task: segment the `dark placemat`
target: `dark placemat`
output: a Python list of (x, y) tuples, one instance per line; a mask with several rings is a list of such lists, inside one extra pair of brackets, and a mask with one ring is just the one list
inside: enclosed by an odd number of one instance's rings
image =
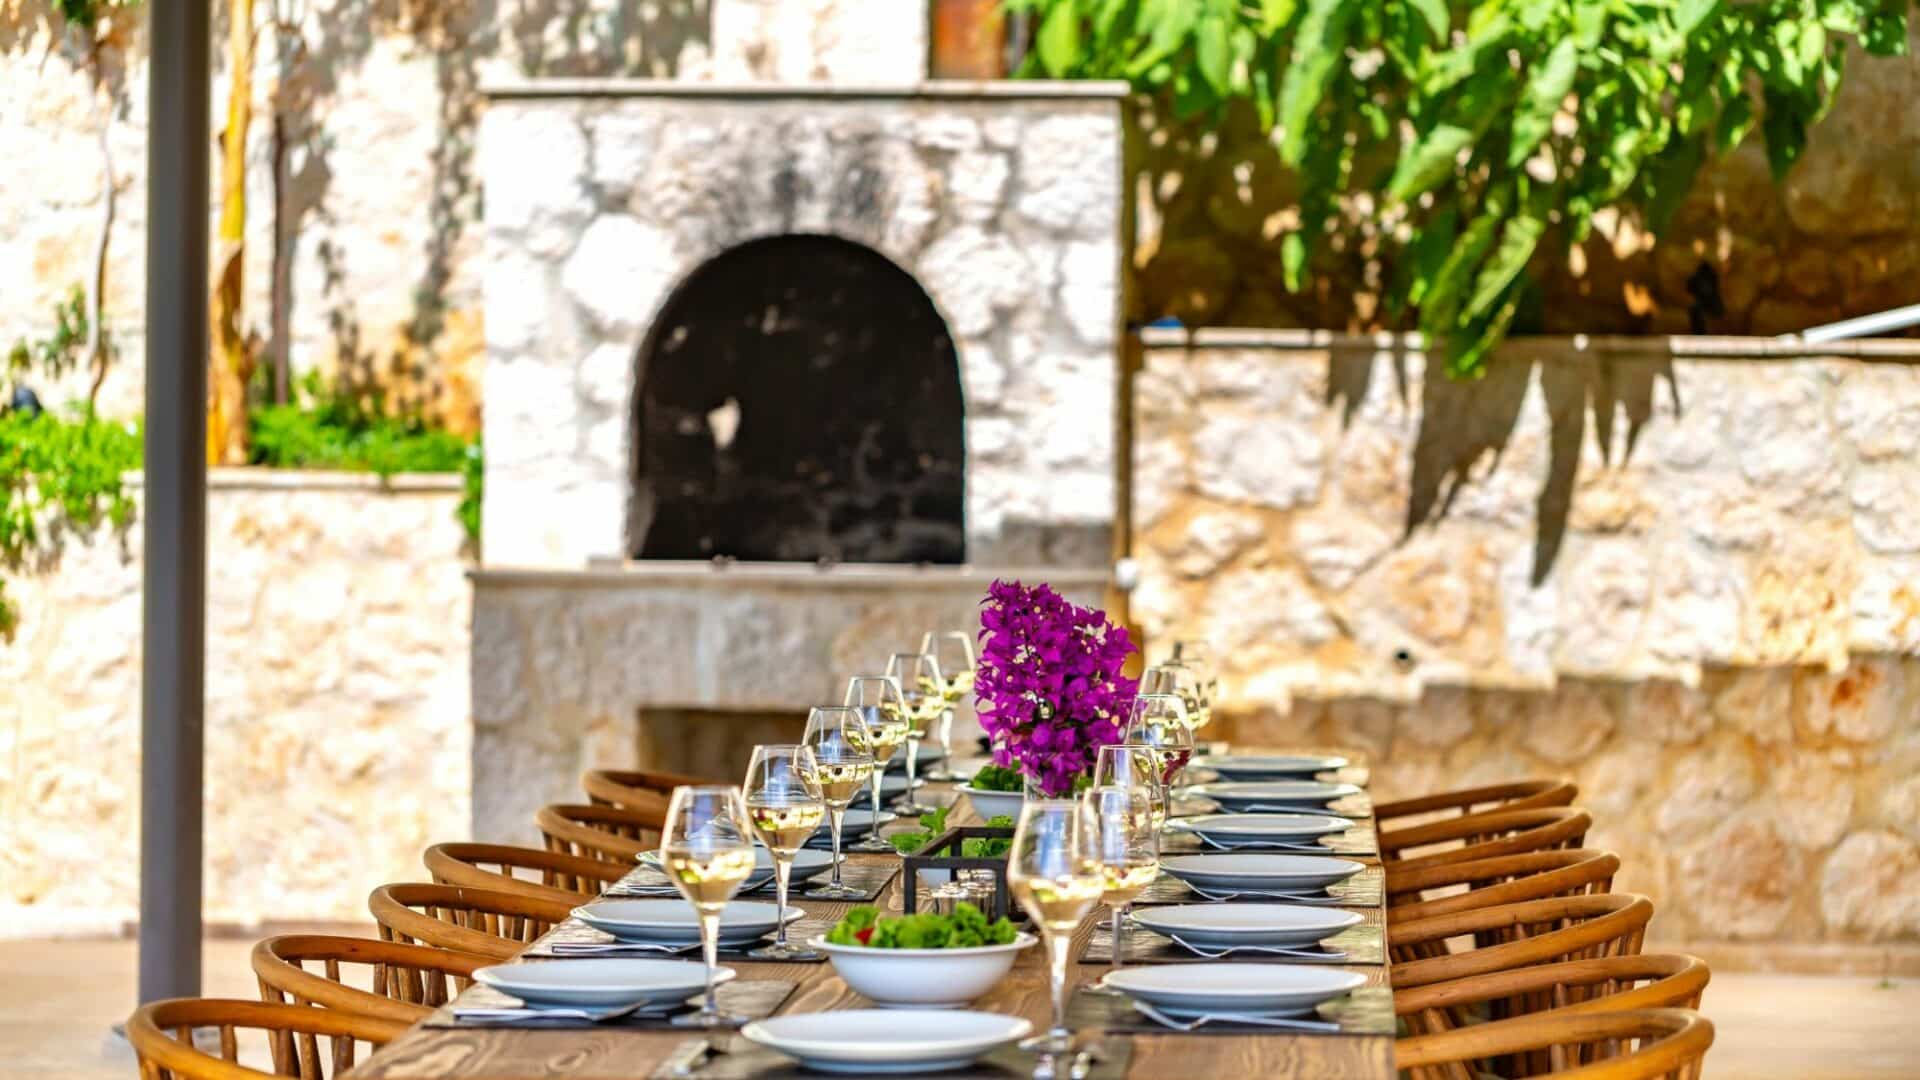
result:
[[(1123, 929), (1126, 964), (1192, 963), (1199, 961), (1287, 963), (1355, 965), (1379, 965), (1385, 962), (1384, 930), (1379, 926), (1357, 925), (1326, 939), (1320, 944), (1330, 951), (1323, 957), (1243, 951), (1219, 958), (1205, 957), (1191, 951), (1169, 938), (1129, 922)], [(1078, 959), (1082, 964), (1109, 964), (1112, 958), (1110, 926), (1104, 922), (1092, 932)]]
[[(554, 950), (558, 943), (574, 944), (613, 945), (616, 940), (612, 935), (586, 925), (576, 918), (570, 918), (556, 926), (522, 953), (524, 959), (570, 959), (594, 955), (681, 958), (699, 959), (701, 954), (698, 945), (674, 951), (637, 948), (624, 950), (610, 949), (600, 952), (571, 952)], [(838, 919), (825, 917), (806, 917), (790, 923), (787, 928), (789, 942), (802, 944), (814, 937), (827, 933)], [(746, 952), (773, 940), (770, 934), (743, 947), (721, 947), (716, 955), (723, 962), (748, 962), (823, 963), (824, 955), (814, 959), (772, 960), (747, 957)]]
[[(679, 894), (665, 875), (655, 868), (642, 865), (629, 872), (602, 895), (606, 898), (678, 898)], [(877, 898), (901, 868), (896, 858), (887, 862), (845, 862), (842, 871), (843, 884), (862, 890), (864, 895), (858, 898), (849, 898), (849, 902), (869, 902)], [(790, 883), (789, 903), (802, 896), (807, 889), (823, 885), (830, 880), (831, 872), (830, 868), (805, 880), (795, 880)], [(772, 898), (776, 893), (775, 882), (771, 878), (762, 885), (739, 893), (739, 897)]]
[(1185, 796), (1175, 799), (1170, 809), (1170, 817), (1186, 817), (1217, 813), (1291, 813), (1322, 814), (1347, 818), (1359, 821), (1369, 821), (1373, 816), (1373, 806), (1370, 796), (1363, 792), (1334, 800), (1324, 805), (1288, 805), (1258, 806), (1245, 810), (1230, 810), (1220, 805), (1216, 800), (1202, 796)]
[[(1397, 1030), (1391, 990), (1384, 987), (1364, 987), (1318, 1006), (1318, 1018), (1340, 1023), (1340, 1032), (1292, 1030), (1222, 1022), (1208, 1023), (1194, 1029), (1192, 1034), (1325, 1037), (1346, 1035), (1393, 1036)], [(1069, 1003), (1068, 1023), (1077, 1030), (1096, 1028), (1114, 1034), (1179, 1034), (1138, 1012), (1128, 997), (1077, 991)]]
[(1295, 843), (1236, 843), (1232, 848), (1217, 848), (1202, 841), (1198, 835), (1180, 832), (1162, 833), (1161, 844), (1162, 853), (1194, 853), (1226, 850), (1357, 856), (1377, 856), (1377, 845), (1371, 820), (1346, 830)]
[[(700, 998), (696, 996), (676, 1013), (664, 1015), (631, 1015), (599, 1022), (570, 1018), (463, 1019), (455, 1015), (455, 1008), (511, 1008), (523, 1004), (517, 999), (476, 982), (460, 993), (453, 1004), (436, 1010), (421, 1026), (433, 1028), (590, 1029), (651, 1030), (674, 1030), (673, 1017), (697, 1011)], [(773, 1015), (792, 993), (796, 984), (775, 980), (737, 980), (720, 985), (715, 992), (720, 1010), (751, 1019)]]
[(1225, 894), (1203, 895), (1178, 878), (1166, 872), (1132, 901), (1136, 906), (1212, 902), (1304, 903), (1316, 906), (1378, 908), (1384, 904), (1384, 869), (1378, 866), (1369, 866), (1346, 880), (1308, 894), (1305, 898), (1244, 895), (1222, 898)]
[[(816, 1080), (825, 1074), (804, 1068), (795, 1059), (753, 1043), (743, 1037), (729, 1033), (711, 1040), (691, 1039), (678, 1046), (651, 1074), (652, 1080)], [(965, 1067), (934, 1072), (888, 1072), (889, 1077), (957, 1080), (1025, 1080), (1033, 1075), (1037, 1059), (1034, 1054), (1007, 1045)], [(1120, 1080), (1126, 1075), (1133, 1050), (1128, 1039), (1083, 1038), (1081, 1048), (1091, 1054), (1086, 1080)], [(1059, 1075), (1068, 1075), (1064, 1062)]]

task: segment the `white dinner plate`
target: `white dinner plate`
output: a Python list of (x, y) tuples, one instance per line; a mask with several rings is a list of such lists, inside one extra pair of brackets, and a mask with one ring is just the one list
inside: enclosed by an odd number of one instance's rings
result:
[(1214, 903), (1149, 907), (1133, 912), (1133, 921), (1151, 931), (1201, 945), (1312, 945), (1364, 921), (1361, 913), (1331, 908), (1273, 903)]
[(1185, 789), (1184, 795), (1208, 798), (1230, 812), (1273, 807), (1312, 809), (1322, 808), (1333, 801), (1360, 793), (1360, 789), (1352, 784), (1304, 780), (1270, 780), (1209, 783), (1196, 784)]
[[(597, 901), (574, 909), (572, 914), (588, 925), (624, 941), (690, 944), (700, 941), (698, 917), (694, 907), (683, 899), (619, 899)], [(718, 939), (724, 944), (736, 944), (755, 939), (773, 931), (781, 919), (774, 904), (754, 901), (732, 901), (722, 909)], [(785, 911), (785, 920), (789, 922), (803, 917), (804, 911), (790, 905)]]
[[(881, 790), (883, 805), (889, 803), (905, 794), (908, 788), (904, 775), (894, 775), (890, 773), (883, 776)], [(865, 805), (870, 807), (870, 782), (859, 789), (854, 798), (855, 805)], [(926, 780), (916, 778), (914, 785), (916, 789), (925, 785)]]
[(1303, 892), (1322, 888), (1346, 880), (1364, 869), (1363, 863), (1325, 856), (1251, 852), (1222, 852), (1163, 856), (1160, 865), (1168, 874), (1201, 888), (1224, 890), (1252, 889)]
[(1206, 767), (1229, 779), (1263, 779), (1308, 776), (1315, 773), (1343, 768), (1351, 762), (1345, 757), (1329, 755), (1214, 755), (1206, 759)]
[[(943, 760), (946, 755), (935, 742), (925, 741), (921, 744), (916, 761), (917, 772), (923, 772), (929, 764)], [(888, 771), (904, 771), (907, 754), (904, 745), (889, 761), (886, 767)]]
[(950, 1010), (885, 1010), (871, 1009), (792, 1014), (747, 1023), (740, 1032), (746, 1039), (799, 1059), (805, 1066), (827, 1072), (867, 1075), (894, 1073), (923, 1073), (963, 1067), (986, 1053), (1031, 1034), (1032, 1024), (1026, 1019), (985, 1012)]
[[(870, 808), (850, 808), (844, 814), (843, 827), (843, 841), (861, 836), (873, 828), (874, 820)], [(831, 836), (831, 821), (827, 820), (818, 828), (809, 841), (829, 842)], [(883, 826), (896, 820), (898, 815), (891, 811), (882, 810), (878, 822)]]
[[(706, 985), (705, 965), (697, 961), (635, 958), (578, 958), (562, 962), (510, 963), (478, 968), (473, 975), (474, 980), (532, 1005), (591, 1007), (614, 1007), (646, 1002), (664, 1002), (681, 1000), (703, 991)], [(723, 984), (737, 976), (733, 968), (717, 967), (714, 982)]]
[(1218, 1012), (1283, 1016), (1309, 1014), (1319, 1004), (1365, 985), (1365, 976), (1331, 967), (1269, 963), (1198, 963), (1188, 964), (1128, 966), (1107, 974), (1102, 983), (1174, 1015), (1187, 1016)]
[(1166, 829), (1170, 832), (1189, 832), (1229, 843), (1269, 841), (1304, 843), (1320, 836), (1347, 830), (1352, 823), (1344, 819), (1323, 815), (1299, 813), (1264, 813), (1260, 814), (1216, 814), (1174, 819), (1167, 822)]
[[(832, 860), (830, 853), (803, 849), (795, 855), (791, 872), (791, 881), (796, 882), (806, 880), (831, 868)], [(752, 874), (741, 887), (742, 893), (771, 883), (774, 876), (774, 864), (771, 852), (763, 846), (755, 846), (755, 868)], [(639, 855), (639, 862), (659, 870), (659, 854), (657, 850), (650, 850)]]

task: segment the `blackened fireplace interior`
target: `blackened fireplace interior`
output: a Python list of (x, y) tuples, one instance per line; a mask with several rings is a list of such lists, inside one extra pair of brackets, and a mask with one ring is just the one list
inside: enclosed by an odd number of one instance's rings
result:
[(788, 235), (748, 242), (714, 257), (687, 278), (666, 303), (640, 351), (630, 545), (638, 559), (711, 559), (956, 564), (965, 561), (963, 407), (957, 352), (943, 318), (913, 276), (870, 248), (827, 235)]

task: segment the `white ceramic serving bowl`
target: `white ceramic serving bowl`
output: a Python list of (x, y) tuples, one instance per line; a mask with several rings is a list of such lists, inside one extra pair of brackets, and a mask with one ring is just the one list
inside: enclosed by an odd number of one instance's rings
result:
[(1176, 1016), (1193, 1016), (1211, 1012), (1282, 1016), (1310, 1014), (1318, 1004), (1365, 986), (1365, 976), (1333, 967), (1268, 963), (1198, 963), (1130, 966), (1107, 974), (1101, 983)]
[(1253, 852), (1166, 854), (1161, 859), (1162, 869), (1190, 885), (1213, 890), (1254, 890), (1302, 892), (1323, 888), (1345, 880), (1364, 870), (1364, 865), (1355, 861), (1327, 856)]
[(1342, 909), (1271, 903), (1214, 903), (1146, 907), (1131, 914), (1134, 922), (1150, 931), (1205, 946), (1228, 947), (1243, 945), (1310, 946), (1363, 922), (1361, 913)]
[[(699, 916), (691, 904), (682, 899), (616, 899), (596, 901), (574, 909), (571, 914), (587, 925), (623, 941), (692, 944), (700, 942)], [(792, 922), (804, 916), (803, 910), (789, 905), (782, 914), (773, 903), (750, 901), (731, 901), (722, 909), (717, 940), (723, 944), (739, 944), (752, 941), (774, 931), (780, 921)]]
[(822, 1013), (794, 1014), (750, 1022), (740, 1030), (743, 1038), (799, 1059), (807, 1067), (828, 1072), (862, 1075), (934, 1072), (962, 1067), (981, 1056), (1032, 1033), (1030, 1020), (986, 1012), (950, 1011), (919, 1013), (908, 1011), (846, 1010)]
[(1022, 932), (1009, 944), (951, 949), (890, 949), (828, 943), (823, 935), (809, 941), (810, 946), (827, 954), (837, 973), (849, 987), (884, 1008), (956, 1009), (983, 995), (1008, 974), (1019, 952), (1038, 942), (1034, 935)]
[(1018, 819), (1025, 797), (1022, 791), (979, 791), (968, 785), (956, 785), (954, 789), (965, 795), (971, 804), (976, 815), (984, 821), (1000, 815)]
[[(704, 963), (684, 960), (603, 957), (571, 959), (563, 963), (509, 963), (478, 968), (472, 975), (475, 981), (535, 1006), (616, 1007), (642, 1003), (680, 1001), (704, 990), (707, 982)], [(715, 985), (733, 980), (737, 973), (730, 967), (717, 967), (714, 976)]]

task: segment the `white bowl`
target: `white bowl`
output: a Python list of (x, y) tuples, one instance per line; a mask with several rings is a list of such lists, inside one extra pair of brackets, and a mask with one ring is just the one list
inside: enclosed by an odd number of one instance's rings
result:
[(1366, 976), (1339, 968), (1267, 963), (1199, 963), (1191, 964), (1129, 966), (1107, 974), (1100, 983), (1178, 1016), (1210, 1012), (1245, 1013), (1264, 1015), (1298, 1015), (1310, 1012), (1320, 1003), (1365, 986)]
[(1213, 904), (1153, 906), (1132, 913), (1133, 921), (1151, 931), (1198, 944), (1225, 947), (1250, 944), (1286, 946), (1303, 946), (1315, 944), (1363, 922), (1361, 913), (1340, 909), (1269, 903)]
[(1351, 877), (1365, 869), (1364, 865), (1355, 861), (1325, 856), (1248, 852), (1166, 855), (1161, 858), (1161, 868), (1169, 874), (1200, 888), (1232, 890), (1304, 891), (1323, 888)]
[(821, 1013), (794, 1014), (751, 1022), (741, 1029), (742, 1037), (799, 1059), (807, 1067), (829, 1072), (865, 1075), (901, 1072), (919, 1074), (963, 1067), (984, 1054), (1032, 1033), (1031, 1021), (993, 1013), (948, 1011), (920, 1014), (909, 1011), (846, 1010)]
[[(705, 989), (707, 982), (704, 963), (681, 960), (601, 957), (572, 959), (562, 963), (510, 963), (479, 968), (472, 974), (475, 981), (533, 1005), (592, 1007), (614, 1007), (637, 1003), (681, 1000)], [(720, 966), (714, 976), (715, 985), (735, 979), (735, 969)]]
[(968, 785), (956, 785), (955, 789), (964, 794), (971, 804), (976, 815), (983, 821), (999, 816), (1006, 816), (1017, 820), (1025, 800), (1024, 792), (980, 791)]
[[(701, 941), (698, 915), (692, 905), (683, 899), (616, 899), (595, 901), (572, 910), (571, 914), (587, 925), (625, 941), (689, 944)], [(789, 905), (782, 913), (774, 904), (754, 901), (730, 901), (722, 910), (717, 938), (721, 943), (734, 944), (751, 941), (773, 931), (781, 920), (790, 922), (805, 916), (803, 910)]]
[(1029, 933), (1018, 933), (1012, 943), (967, 948), (917, 949), (894, 949), (829, 943), (823, 935), (813, 938), (809, 945), (827, 954), (837, 973), (849, 987), (884, 1008), (957, 1009), (986, 993), (1008, 973), (1020, 952), (1039, 940)]
[(1354, 823), (1345, 819), (1318, 814), (1298, 813), (1224, 813), (1174, 819), (1167, 822), (1166, 831), (1174, 833), (1193, 833), (1207, 838), (1233, 843), (1305, 843), (1324, 835), (1347, 831)]

